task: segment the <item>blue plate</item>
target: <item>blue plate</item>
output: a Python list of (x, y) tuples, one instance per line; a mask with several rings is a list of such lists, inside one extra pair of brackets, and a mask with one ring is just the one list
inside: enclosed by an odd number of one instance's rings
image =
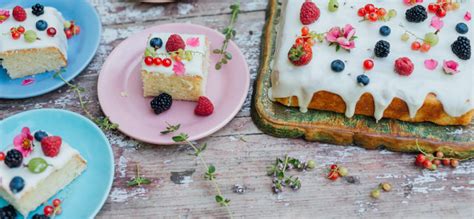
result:
[[(25, 7), (30, 7), (37, 2), (47, 6), (55, 7), (62, 13), (66, 20), (74, 20), (81, 28), (81, 33), (68, 41), (68, 65), (63, 73), (63, 77), (68, 81), (70, 81), (84, 70), (93, 58), (99, 45), (102, 28), (99, 16), (94, 7), (85, 0), (0, 0), (0, 8), (12, 8), (17, 5)], [(25, 86), (21, 85), (23, 81), (28, 78), (32, 78), (32, 76), (11, 80), (4, 69), (0, 67), (0, 98), (9, 99), (18, 99), (38, 96), (54, 90), (64, 85), (64, 82), (57, 78), (53, 78), (54, 72), (43, 73), (34, 76), (35, 83)]]
[[(12, 145), (14, 136), (21, 132), (22, 127), (29, 127), (32, 131), (40, 129), (62, 137), (66, 141), (79, 151), (88, 163), (86, 171), (74, 181), (64, 189), (51, 198), (48, 202), (50, 206), (53, 198), (58, 198), (62, 200), (63, 213), (55, 218), (92, 218), (99, 212), (106, 200), (110, 191), (112, 185), (114, 174), (114, 164), (113, 153), (106, 137), (100, 129), (93, 123), (81, 115), (68, 111), (52, 109), (41, 109), (21, 113), (8, 118), (0, 122), (0, 151), (3, 151), (8, 145)], [(42, 205), (28, 216), (31, 217), (36, 213), (41, 213), (45, 205)], [(0, 207), (6, 206), (7, 202), (0, 198)]]

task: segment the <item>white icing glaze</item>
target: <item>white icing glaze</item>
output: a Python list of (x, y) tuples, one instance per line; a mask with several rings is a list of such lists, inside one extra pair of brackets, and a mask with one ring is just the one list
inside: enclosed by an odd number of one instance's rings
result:
[[(67, 60), (67, 39), (64, 31), (64, 19), (61, 12), (51, 7), (44, 7), (44, 15), (37, 16), (33, 14), (31, 8), (24, 8), (27, 14), (27, 18), (24, 22), (19, 22), (14, 19), (12, 14), (12, 10), (10, 8), (10, 17), (0, 25), (0, 52), (3, 52), (15, 50), (38, 48), (38, 49), (52, 47), (58, 48)], [(23, 26), (27, 30), (34, 30), (40, 39), (32, 43), (25, 42), (23, 35), (20, 39), (14, 40), (11, 36), (9, 28)], [(46, 30), (40, 31), (36, 29), (36, 22), (39, 20), (43, 20), (47, 22), (49, 27), (54, 27), (58, 33), (53, 37), (48, 36)]]
[[(182, 61), (185, 67), (185, 75), (195, 75), (203, 77), (204, 71), (203, 67), (207, 66), (202, 64), (205, 60), (205, 55), (207, 52), (206, 38), (204, 35), (192, 34), (179, 34), (183, 39), (186, 44), (188, 38), (199, 38), (199, 46), (194, 47), (187, 45), (186, 46), (185, 50), (194, 52), (193, 57), (191, 61), (184, 60)], [(173, 33), (156, 33), (149, 36), (147, 43), (147, 47), (149, 47), (149, 43), (151, 39), (157, 37), (162, 39), (163, 43), (162, 47), (156, 51), (159, 55), (157, 56), (163, 58), (170, 57), (166, 50), (166, 43), (169, 37)], [(147, 66), (142, 60), (142, 69), (148, 72), (158, 72), (164, 74), (175, 74), (173, 70), (173, 64), (169, 67), (164, 67), (163, 65), (157, 66), (158, 65)]]
[[(457, 23), (464, 22), (469, 26), (469, 31), (465, 36), (473, 40), (474, 28), (471, 21), (467, 22), (463, 18), (467, 11), (473, 12), (473, 5), (471, 0), (464, 1), (460, 10), (450, 11), (443, 20), (445, 24), (439, 35), (439, 44), (434, 47), (427, 53), (415, 52), (411, 50), (410, 45), (414, 40), (413, 35), (408, 42), (403, 42), (400, 38), (405, 31), (399, 24), (422, 38), (426, 33), (436, 31), (430, 25), (431, 18), (435, 15), (430, 13), (426, 21), (418, 24), (406, 22), (405, 12), (409, 7), (403, 4), (401, 0), (395, 1), (375, 1), (374, 6), (397, 10), (398, 16), (387, 22), (358, 22), (362, 19), (357, 16), (357, 9), (365, 5), (367, 1), (347, 1), (339, 0), (340, 7), (337, 12), (332, 13), (328, 11), (327, 0), (313, 0), (321, 10), (320, 19), (308, 27), (319, 33), (328, 31), (333, 26), (344, 26), (349, 23), (356, 28), (356, 47), (350, 53), (342, 50), (335, 52), (335, 47), (329, 47), (327, 42), (317, 43), (313, 48), (313, 60), (307, 66), (297, 67), (289, 62), (287, 54), (303, 26), (299, 18), (301, 5), (306, 0), (292, 0), (290, 5), (288, 0), (283, 0), (281, 22), (278, 33), (276, 54), (273, 61), (272, 84), (269, 94), (270, 98), (282, 98), (294, 96), (298, 98), (300, 110), (305, 113), (314, 93), (320, 91), (328, 91), (339, 95), (346, 103), (346, 117), (353, 117), (356, 104), (363, 93), (370, 93), (374, 97), (375, 105), (375, 113), (374, 117), (378, 120), (382, 118), (384, 111), (395, 97), (402, 99), (408, 104), (410, 116), (414, 117), (429, 93), (434, 93), (443, 105), (445, 111), (451, 116), (461, 116), (474, 108), (474, 93), (473, 84), (474, 80), (473, 59), (466, 61), (461, 60), (452, 53), (450, 45), (456, 40), (459, 35), (454, 28)], [(370, 77), (370, 84), (364, 88), (357, 84), (356, 77), (363, 73), (362, 64), (364, 60), (373, 56), (373, 49), (377, 41), (382, 39), (391, 43), (391, 54), (386, 58), (375, 58), (375, 68), (365, 74)], [(397, 58), (405, 56), (409, 57), (415, 65), (415, 72), (409, 77), (401, 76), (394, 72), (394, 63)], [(443, 60), (456, 60), (460, 65), (460, 73), (455, 75), (446, 75), (442, 69)], [(342, 73), (334, 73), (330, 67), (330, 63), (337, 58), (345, 61), (346, 67)], [(432, 58), (439, 62), (438, 68), (432, 72), (424, 67), (424, 60)], [(384, 37), (379, 34), (379, 28), (385, 24), (392, 29), (390, 36)], [(425, 1), (425, 8), (430, 1)]]
[[(23, 163), (26, 165), (31, 159), (40, 157), (44, 159), (47, 163), (51, 165), (44, 172), (37, 174), (30, 172), (27, 167), (10, 168), (6, 166), (4, 162), (0, 162), (0, 186), (2, 187), (14, 197), (14, 198), (19, 199), (25, 194), (29, 191), (34, 190), (34, 189), (38, 183), (46, 178), (52, 173), (57, 170), (65, 166), (74, 156), (79, 155), (79, 152), (73, 148), (63, 139), (59, 154), (55, 157), (49, 157), (45, 156), (41, 147), (41, 143), (35, 140), (34, 141), (35, 147), (28, 157), (24, 158)], [(23, 190), (18, 193), (14, 194), (10, 191), (9, 185), (10, 181), (16, 176), (19, 176), (23, 178), (25, 182), (25, 186)], [(5, 153), (14, 147), (10, 146), (8, 149), (4, 150)]]

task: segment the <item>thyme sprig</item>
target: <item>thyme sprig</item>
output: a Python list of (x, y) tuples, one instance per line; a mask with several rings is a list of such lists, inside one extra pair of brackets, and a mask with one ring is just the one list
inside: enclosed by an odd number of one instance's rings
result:
[(267, 168), (267, 175), (273, 177), (273, 182), (272, 189), (274, 193), (278, 193), (282, 192), (284, 187), (289, 187), (295, 191), (301, 189), (301, 182), (299, 178), (294, 176), (288, 176), (284, 173), (292, 169), (296, 169), (300, 171), (306, 170), (310, 170), (315, 168), (315, 163), (312, 159), (306, 162), (303, 162), (295, 158), (285, 155), (285, 159), (277, 158), (275, 163)]
[(85, 88), (79, 86), (66, 81), (62, 75), (63, 70), (59, 70), (52, 76), (55, 78), (62, 80), (69, 88), (75, 92), (78, 97), (79, 101), (79, 103), (83, 111), (89, 119), (90, 119), (100, 127), (98, 128), (100, 128), (104, 130), (115, 130), (118, 128), (118, 124), (113, 123), (110, 121), (108, 117), (101, 117), (97, 118), (92, 115), (88, 109), (86, 103), (83, 98), (82, 94), (85, 90)]
[[(202, 155), (202, 152), (207, 148), (207, 144), (204, 144), (201, 146), (196, 145), (189, 140), (189, 136), (185, 132), (180, 134), (172, 137), (172, 140), (177, 143), (183, 143), (188, 145), (194, 150), (194, 154), (199, 160), (205, 171), (204, 178), (210, 181), (214, 188), (216, 193), (215, 197), (215, 201), (221, 206), (226, 208), (229, 218), (233, 218), (232, 212), (229, 207), (230, 199), (225, 198), (222, 193), (220, 188), (216, 181), (216, 168), (213, 164), (208, 164)], [(169, 130), (173, 130), (173, 132), (177, 131), (181, 125), (172, 125), (168, 124), (168, 126), (164, 132), (166, 132)]]
[(220, 70), (224, 64), (227, 64), (232, 58), (232, 54), (226, 50), (230, 41), (231, 40), (235, 37), (237, 33), (234, 27), (238, 17), (238, 15), (240, 12), (240, 2), (233, 4), (230, 6), (231, 12), (231, 17), (229, 25), (223, 30), (223, 34), (225, 35), (225, 39), (223, 42), (223, 44), (220, 49), (215, 49), (212, 53), (221, 55), (220, 60), (220, 61), (216, 63), (215, 68), (216, 70)]
[(127, 182), (127, 186), (129, 187), (133, 187), (138, 186), (151, 184), (151, 180), (150, 180), (146, 178), (141, 176), (140, 173), (140, 168), (138, 164), (136, 164), (136, 173), (135, 177), (131, 179), (131, 180)]

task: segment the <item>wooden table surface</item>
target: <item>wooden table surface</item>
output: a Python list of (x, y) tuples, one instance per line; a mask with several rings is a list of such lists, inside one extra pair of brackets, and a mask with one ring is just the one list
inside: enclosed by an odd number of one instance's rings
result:
[[(235, 218), (286, 217), (298, 218), (305, 217), (342, 218), (353, 217), (409, 217), (434, 218), (449, 217), (474, 218), (474, 161), (463, 162), (457, 169), (443, 168), (433, 172), (419, 169), (413, 166), (414, 155), (394, 153), (387, 151), (369, 151), (355, 147), (346, 147), (307, 142), (299, 139), (280, 139), (268, 136), (256, 128), (250, 117), (250, 106), (251, 88), (246, 102), (240, 112), (225, 128), (197, 143), (208, 142), (208, 148), (203, 154), (209, 162), (217, 167), (217, 181), (226, 197), (231, 199), (231, 210)], [(99, 214), (98, 218), (215, 217), (227, 217), (226, 211), (215, 203), (213, 188), (209, 182), (203, 179), (203, 171), (195, 157), (190, 155), (192, 149), (186, 146), (156, 146), (135, 141), (118, 132), (106, 132), (114, 150), (116, 167), (115, 178), (108, 200)], [(101, 43), (96, 56), (86, 70), (72, 82), (86, 88), (85, 98), (94, 116), (103, 116), (98, 103), (96, 90), (98, 74), (108, 54), (122, 41), (133, 33), (157, 24), (177, 22), (190, 22), (221, 30), (228, 24), (231, 0), (185, 0), (162, 6), (138, 3), (134, 1), (102, 0), (91, 0), (102, 17), (103, 31)], [(255, 78), (259, 62), (261, 35), (265, 19), (266, 0), (241, 0), (242, 11), (236, 27), (238, 34), (235, 40), (242, 50), (250, 67), (251, 79)], [(286, 191), (278, 195), (273, 194), (271, 190), (272, 181), (266, 174), (266, 167), (285, 154), (306, 160), (314, 159), (318, 167), (311, 172), (293, 173), (302, 179), (302, 187), (298, 192)], [(82, 113), (77, 97), (67, 86), (56, 91), (34, 98), (22, 100), (0, 100), (0, 119), (31, 109), (44, 108), (60, 108)], [(323, 177), (329, 164), (337, 163), (348, 168), (351, 175), (360, 178), (360, 184), (351, 184), (342, 179), (333, 182)], [(150, 186), (128, 188), (125, 183), (135, 174), (136, 164), (140, 165), (144, 176), (154, 180)], [(369, 197), (370, 191), (382, 182), (390, 182), (394, 188), (390, 193), (382, 193), (381, 199), (375, 200)], [(190, 177), (185, 177), (181, 184), (177, 184), (170, 179), (172, 172), (195, 171)], [(248, 189), (242, 194), (234, 193), (232, 189), (235, 184), (243, 185)]]

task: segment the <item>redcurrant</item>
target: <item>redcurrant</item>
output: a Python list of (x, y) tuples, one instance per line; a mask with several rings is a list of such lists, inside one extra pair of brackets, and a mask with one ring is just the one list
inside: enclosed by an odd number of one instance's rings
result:
[(166, 68), (167, 67), (171, 66), (172, 62), (171, 59), (167, 58), (166, 58), (164, 59), (163, 60), (163, 64)]
[(153, 64), (157, 65), (158, 66), (162, 64), (162, 59), (158, 57), (157, 57), (153, 59)]
[(46, 206), (44, 209), (44, 214), (47, 216), (52, 216), (52, 215), (54, 212), (54, 208), (51, 206)]
[(144, 61), (147, 66), (151, 66), (153, 63), (154, 62), (152, 57), (148, 56), (146, 57), (145, 57)]
[(373, 60), (369, 59), (368, 59), (363, 62), (363, 66), (365, 70), (370, 70), (374, 67), (374, 63)]
[(56, 207), (60, 206), (61, 202), (59, 199), (54, 199), (53, 202), (52, 201), (54, 207)]

